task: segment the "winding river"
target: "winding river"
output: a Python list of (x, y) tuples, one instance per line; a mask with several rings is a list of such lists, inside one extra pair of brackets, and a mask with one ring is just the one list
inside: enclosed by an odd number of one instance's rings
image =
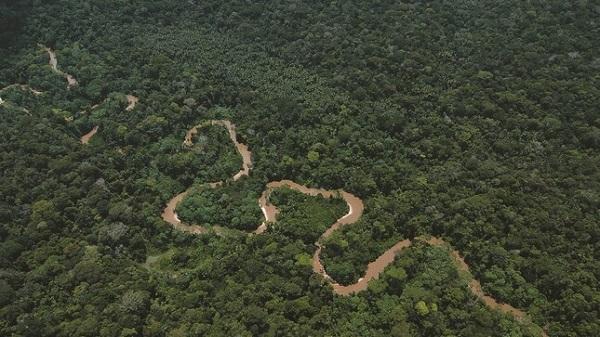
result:
[[(247, 176), (252, 168), (251, 153), (246, 144), (238, 143), (235, 125), (227, 120), (210, 120), (210, 121), (197, 125), (187, 131), (183, 145), (190, 148), (193, 144), (193, 138), (199, 129), (211, 125), (217, 125), (225, 127), (229, 134), (231, 140), (242, 157), (243, 161), (242, 167), (239, 172), (233, 175), (232, 180), (236, 181), (243, 176)], [(208, 230), (204, 227), (197, 225), (192, 225), (184, 224), (178, 217), (175, 211), (176, 207), (187, 195), (190, 191), (192, 186), (183, 192), (178, 194), (168, 202), (162, 214), (162, 218), (176, 228), (182, 231), (195, 234), (206, 233)], [(205, 184), (211, 188), (216, 188), (224, 183), (220, 181)], [(221, 231), (221, 227), (216, 226), (211, 227), (218, 233)]]
[[(361, 199), (343, 190), (328, 190), (308, 187), (289, 180), (270, 181), (257, 201), (264, 215), (264, 220), (256, 230), (248, 234), (259, 235), (264, 233), (270, 224), (275, 222), (279, 211), (277, 207), (269, 202), (269, 197), (272, 191), (279, 188), (289, 188), (311, 196), (321, 195), (326, 198), (340, 197), (348, 204), (348, 212), (333, 223), (319, 238), (315, 244), (316, 248), (312, 260), (312, 269), (331, 285), (334, 293), (345, 296), (366, 290), (370, 281), (378, 278), (385, 268), (393, 262), (398, 253), (412, 245), (414, 240), (405, 239), (398, 242), (373, 261), (368, 264), (365, 274), (354, 283), (349, 285), (341, 285), (328, 275), (321, 260), (321, 252), (324, 247), (322, 242), (334, 232), (344, 226), (353, 224), (359, 220), (364, 210), (364, 205)], [(490, 308), (511, 315), (519, 321), (533, 324), (525, 312), (505, 303), (501, 303), (490, 296), (485, 294), (479, 281), (472, 277), (469, 266), (458, 251), (450, 249), (450, 254), (457, 269), (469, 275), (468, 287), (472, 293)], [(236, 126), (228, 120), (211, 120), (193, 127), (187, 131), (183, 144), (188, 147), (193, 146), (193, 137), (200, 129), (209, 125), (218, 125), (226, 128), (232, 141), (243, 160), (242, 168), (230, 178), (234, 182), (244, 176), (248, 176), (252, 168), (252, 155), (247, 145), (237, 141)], [(198, 225), (184, 224), (178, 217), (175, 211), (177, 206), (187, 195), (191, 187), (173, 197), (167, 204), (162, 213), (162, 218), (176, 229), (189, 233), (196, 234), (207, 233), (208, 229)], [(72, 76), (58, 69), (58, 63), (55, 52), (49, 48), (41, 46), (49, 55), (49, 63), (54, 71), (67, 79), (69, 89), (77, 85), (77, 80)], [(443, 239), (435, 237), (417, 237), (414, 241), (422, 241), (434, 246), (440, 246), (451, 247)], [(94, 135), (98, 132), (99, 126), (94, 126), (92, 130), (81, 137), (81, 144), (87, 144)], [(135, 96), (127, 95), (127, 111), (133, 110), (139, 99)], [(18, 86), (23, 90), (28, 90), (37, 95), (42, 93), (27, 86), (15, 84), (0, 90), (0, 92), (10, 87)], [(212, 189), (224, 184), (223, 180), (204, 184)], [(218, 235), (222, 232), (220, 227), (212, 227)], [(541, 333), (544, 337), (548, 336), (545, 331)], [(0, 99), (0, 105), (4, 102)]]
[[(53, 70), (53, 71), (62, 76), (67, 80), (67, 88), (70, 89), (78, 85), (77, 80), (73, 76), (69, 74), (64, 72), (58, 68), (58, 62), (56, 52), (50, 48), (42, 45), (38, 45), (42, 48), (48, 53), (49, 57), (49, 64)], [(87, 133), (81, 136), (80, 141), (83, 144), (88, 144), (90, 140), (99, 130), (99, 126), (96, 125)], [(128, 111), (132, 110), (135, 106), (138, 100), (137, 97), (131, 95), (127, 95), (128, 105), (126, 109)], [(100, 105), (96, 104), (90, 109), (94, 109)], [(66, 119), (66, 121), (70, 121), (72, 119)]]
[[(90, 131), (82, 136), (81, 135), (80, 141), (83, 145), (89, 143), (90, 139), (98, 132), (99, 128), (99, 126), (94, 126)], [(128, 104), (126, 108), (126, 111), (130, 111), (134, 109), (139, 99), (138, 97), (128, 94), (126, 96)], [(92, 110), (98, 107), (102, 103), (98, 103), (91, 107), (91, 111)], [(67, 119), (67, 121), (71, 121), (72, 119), (70, 120)]]
[[(27, 85), (21, 84), (12, 84), (0, 89), (0, 93), (12, 88), (17, 88), (20, 90), (24, 91), (28, 91), (32, 93), (36, 96), (43, 94), (43, 92), (41, 91), (36, 90)], [(27, 109), (22, 107), (18, 107), (18, 108), (23, 110), (27, 115), (32, 116), (31, 112)], [(0, 105), (2, 105), (7, 102), (0, 97)]]
[(12, 84), (0, 89), (0, 93), (12, 88), (17, 88), (23, 91), (28, 91), (32, 93), (37, 96), (43, 94), (43, 92), (38, 90), (36, 90), (27, 85), (23, 84)]
[(67, 80), (67, 88), (69, 89), (73, 87), (78, 85), (78, 83), (76, 79), (71, 75), (62, 71), (58, 68), (58, 64), (57, 57), (55, 51), (50, 48), (40, 45), (41, 49), (42, 48), (48, 53), (49, 57), (49, 63), (53, 70), (53, 71), (62, 76)]
[[(308, 187), (289, 180), (270, 181), (257, 201), (264, 215), (264, 220), (256, 230), (249, 234), (259, 235), (265, 232), (269, 224), (275, 222), (279, 211), (277, 207), (269, 202), (269, 197), (272, 191), (279, 188), (289, 188), (307, 195), (314, 196), (320, 195), (326, 198), (340, 197), (348, 204), (348, 212), (333, 223), (319, 238), (315, 244), (316, 248), (312, 260), (312, 269), (332, 286), (334, 293), (345, 296), (366, 290), (370, 281), (378, 278), (385, 268), (393, 262), (398, 253), (412, 245), (414, 240), (407, 239), (399, 241), (373, 261), (368, 264), (365, 274), (354, 283), (349, 285), (341, 285), (328, 275), (321, 260), (321, 252), (324, 247), (323, 240), (327, 238), (335, 231), (344, 226), (357, 222), (363, 214), (364, 205), (361, 199), (343, 190), (328, 190)], [(458, 251), (450, 249), (450, 254), (457, 269), (469, 275), (468, 287), (472, 293), (490, 308), (511, 315), (519, 321), (533, 324), (525, 312), (505, 303), (501, 303), (490, 296), (485, 294), (479, 281), (473, 278), (467, 263)], [(228, 130), (230, 138), (243, 159), (242, 168), (230, 179), (235, 181), (244, 176), (248, 176), (252, 167), (251, 154), (247, 145), (238, 142), (235, 125), (228, 120), (212, 120), (193, 127), (186, 134), (183, 144), (188, 147), (194, 144), (192, 139), (200, 128), (210, 125), (219, 125), (224, 127)], [(175, 210), (177, 206), (185, 197), (192, 187), (178, 194), (169, 201), (163, 211), (162, 218), (179, 230), (195, 234), (207, 233), (208, 229), (198, 225), (185, 224), (179, 219)], [(435, 237), (417, 237), (414, 241), (423, 241), (432, 246), (439, 246), (452, 247), (442, 239)], [(205, 184), (211, 188), (219, 187), (224, 182), (220, 181)], [(221, 231), (221, 227), (212, 227), (218, 235)], [(541, 328), (543, 337), (549, 336)]]
[(90, 131), (82, 136), (81, 135), (80, 142), (83, 144), (87, 144), (94, 135), (98, 132), (99, 126), (94, 126), (91, 131)]
[(128, 104), (127, 108), (126, 106), (126, 111), (130, 111), (134, 109), (139, 100), (139, 98), (135, 96), (128, 94), (126, 96)]

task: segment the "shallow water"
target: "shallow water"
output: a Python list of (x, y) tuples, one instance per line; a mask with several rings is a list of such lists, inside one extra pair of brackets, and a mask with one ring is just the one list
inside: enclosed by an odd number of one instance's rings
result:
[[(352, 194), (342, 190), (328, 190), (304, 186), (290, 180), (270, 181), (258, 200), (258, 204), (261, 209), (265, 219), (253, 233), (258, 235), (264, 233), (270, 223), (275, 222), (279, 211), (277, 207), (269, 202), (269, 196), (274, 189), (287, 187), (307, 195), (314, 196), (320, 195), (326, 198), (340, 197), (348, 204), (348, 212), (329, 227), (320, 237), (315, 244), (317, 248), (313, 255), (312, 262), (313, 271), (321, 275), (323, 279), (330, 283), (335, 293), (344, 296), (356, 293), (367, 289), (370, 281), (377, 278), (395, 259), (396, 255), (404, 249), (410, 247), (414, 241), (406, 239), (400, 241), (387, 250), (376, 259), (368, 264), (365, 274), (354, 283), (349, 285), (341, 285), (331, 278), (327, 273), (322, 263), (320, 255), (323, 248), (321, 241), (343, 226), (355, 223), (362, 216), (364, 209), (363, 201)], [(195, 126), (186, 133), (184, 144), (189, 147), (193, 144), (192, 139), (201, 127), (208, 125), (221, 125), (227, 128), (231, 139), (243, 159), (243, 167), (231, 179), (235, 181), (248, 174), (252, 168), (251, 155), (247, 145), (237, 142), (235, 125), (225, 120), (213, 120), (208, 123)], [(468, 285), (469, 289), (488, 307), (511, 315), (517, 320), (529, 322), (526, 313), (506, 303), (502, 303), (487, 295), (483, 291), (479, 281), (471, 277)], [(189, 189), (173, 197), (167, 204), (162, 214), (164, 220), (180, 230), (192, 233), (206, 233), (207, 229), (197, 225), (187, 225), (182, 223), (175, 212), (176, 205), (188, 194)], [(451, 250), (450, 254), (458, 270), (470, 274), (470, 268), (464, 259), (457, 250)], [(420, 237), (415, 240), (424, 241), (433, 246), (451, 246), (442, 239), (435, 237), (424, 238)], [(212, 188), (222, 185), (222, 181), (208, 184)], [(543, 336), (547, 337), (547, 333), (543, 332)]]

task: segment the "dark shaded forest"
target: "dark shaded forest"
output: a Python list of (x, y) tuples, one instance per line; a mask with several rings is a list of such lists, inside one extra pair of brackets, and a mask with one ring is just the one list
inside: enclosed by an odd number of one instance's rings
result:
[[(365, 212), (359, 221), (336, 232), (324, 243), (323, 262), (331, 277), (347, 285), (362, 277), (368, 263), (401, 239), (432, 235), (443, 238), (462, 253), (487, 294), (523, 310), (552, 337), (600, 336), (600, 38), (600, 4), (594, 1), (357, 1), (308, 3), (300, 1), (37, 0), (33, 1), (0, 1), (0, 255), (0, 336), (385, 336), (540, 336), (532, 326), (484, 306), (469, 290), (465, 276), (457, 271), (446, 248), (417, 243), (404, 251), (366, 291), (346, 297), (336, 295), (310, 268), (316, 240), (346, 209), (340, 200), (305, 196), (285, 189), (276, 191), (271, 200), (282, 212), (264, 235), (249, 236), (242, 233), (190, 235), (176, 230), (160, 218), (166, 202), (192, 185), (197, 186), (180, 206), (181, 217), (190, 222), (252, 231), (263, 220), (256, 199), (270, 180), (290, 179), (309, 186), (346, 190), (364, 199)], [(221, 127), (200, 130), (191, 149), (181, 146), (187, 129), (209, 119), (227, 119), (236, 123), (239, 137), (252, 151), (254, 167), (250, 176), (214, 189), (203, 189), (200, 184), (227, 178), (239, 170), (241, 160)], [(80, 85), (72, 88), (48, 64), (48, 54), (39, 45), (55, 49), (60, 69), (76, 78)], [(125, 94), (140, 97), (136, 107), (128, 112)], [(99, 126), (89, 144), (80, 144), (80, 136)], [(30, 91), (11, 84), (22, 84), (44, 93)]]

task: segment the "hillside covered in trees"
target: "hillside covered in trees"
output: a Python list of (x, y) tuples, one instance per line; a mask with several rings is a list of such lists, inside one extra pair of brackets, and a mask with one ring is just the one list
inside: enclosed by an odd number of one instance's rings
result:
[[(207, 336), (588, 337), (600, 336), (600, 19), (600, 4), (595, 1), (432, 1), (392, 0), (325, 2), (289, 1), (53, 0), (0, 1), (0, 336), (172, 337)], [(358, 284), (372, 263), (403, 241), (407, 243), (366, 288), (346, 296), (334, 287)], [(185, 191), (174, 209), (176, 220), (203, 227), (202, 233), (185, 232), (165, 219), (165, 205)], [(283, 186), (266, 193), (271, 182), (283, 180), (335, 192), (330, 199)], [(354, 211), (347, 194), (361, 201), (360, 216), (332, 232), (327, 229)], [(268, 212), (258, 201), (264, 195), (277, 211), (276, 220), (257, 233)], [(237, 133), (212, 124), (189, 136), (188, 130), (213, 119), (233, 122)], [(249, 148), (251, 166), (243, 159), (240, 143)], [(327, 271), (314, 271), (315, 258)]]

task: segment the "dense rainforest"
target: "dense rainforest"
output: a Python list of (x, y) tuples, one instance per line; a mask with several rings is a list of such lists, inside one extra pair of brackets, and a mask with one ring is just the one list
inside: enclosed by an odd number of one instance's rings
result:
[[(594, 0), (566, 1), (375, 0), (371, 1), (139, 0), (0, 0), (0, 336), (118, 336), (341, 336), (600, 337), (600, 5)], [(321, 260), (331, 278), (344, 285), (356, 283), (370, 264), (400, 240), (412, 240), (365, 290), (343, 297), (310, 265), (322, 233), (349, 210), (342, 199), (311, 196), (286, 188), (275, 189), (269, 197), (280, 213), (262, 235), (248, 234), (265, 220), (257, 201), (269, 182), (286, 179), (317, 188), (348, 191), (365, 203), (361, 218), (322, 239)], [(247, 144), (253, 156), (251, 173), (233, 180), (243, 161), (223, 127), (210, 126), (199, 129), (190, 146), (182, 145), (188, 129), (212, 119), (235, 122), (238, 142)], [(160, 216), (173, 196), (190, 189), (177, 208), (181, 219), (210, 229), (197, 236), (177, 229)], [(485, 294), (526, 314), (526, 319), (488, 306), (472, 289), (470, 279), (478, 279)], [(452, 252), (459, 251), (470, 268), (467, 274), (453, 262)], [(440, 237), (446, 244), (436, 245), (421, 237)], [(228, 229), (217, 234), (214, 225)]]

